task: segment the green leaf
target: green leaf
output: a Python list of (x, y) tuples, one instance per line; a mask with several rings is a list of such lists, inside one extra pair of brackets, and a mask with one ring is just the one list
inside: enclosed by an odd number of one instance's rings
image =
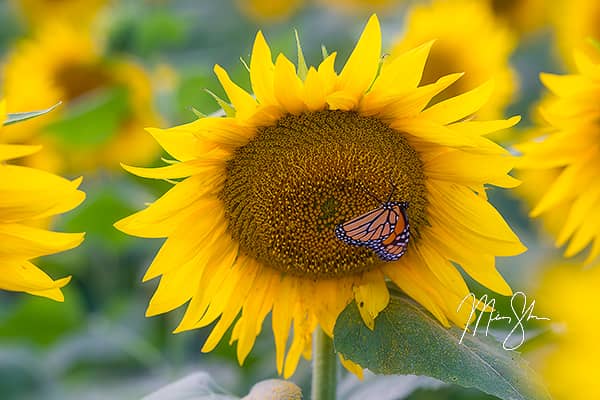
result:
[(297, 48), (297, 71), (298, 75), (303, 82), (306, 78), (308, 70), (301, 44), (299, 37), (298, 31), (294, 29)]
[(234, 117), (235, 115), (235, 109), (228, 103), (224, 100), (208, 89), (205, 89), (206, 92), (211, 95), (214, 99), (219, 105), (227, 117)]
[(164, 399), (177, 400), (238, 400), (239, 397), (228, 395), (214, 382), (210, 375), (204, 372), (198, 372), (185, 377), (180, 380), (168, 385), (149, 395), (144, 397), (143, 400), (160, 400)]
[(329, 53), (325, 45), (321, 45), (321, 51), (323, 59), (324, 61), (329, 55)]
[(51, 134), (66, 146), (75, 148), (88, 147), (93, 147), (106, 142), (117, 132), (121, 125), (130, 114), (130, 108), (128, 92), (125, 87), (114, 87), (109, 89), (98, 91), (88, 96), (81, 97), (67, 109), (63, 117), (49, 125), (46, 129), (47, 133)]
[(4, 120), (2, 125), (8, 125), (24, 121), (33, 118), (46, 114), (58, 107), (63, 102), (58, 102), (58, 103), (49, 108), (42, 110), (28, 112), (12, 113), (7, 114), (8, 119)]
[(413, 301), (405, 297), (392, 297), (388, 306), (376, 319), (374, 331), (369, 330), (362, 320), (355, 303), (349, 304), (339, 317), (334, 328), (334, 343), (336, 350), (349, 359), (378, 374), (408, 374), (428, 376), (447, 382), (467, 387), (472, 387), (504, 399), (533, 400), (550, 398), (539, 379), (517, 352), (505, 351), (499, 343), (490, 337), (465, 335), (462, 344), (458, 344), (463, 331), (455, 327), (447, 330), (429, 313)]

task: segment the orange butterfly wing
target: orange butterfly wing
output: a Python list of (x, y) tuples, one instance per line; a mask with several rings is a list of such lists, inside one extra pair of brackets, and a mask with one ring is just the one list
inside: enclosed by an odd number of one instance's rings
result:
[(397, 260), (405, 253), (408, 246), (410, 234), (408, 219), (405, 210), (407, 203), (388, 202), (377, 208), (336, 227), (335, 234), (341, 240), (351, 245), (364, 246), (368, 247), (374, 251), (382, 260), (389, 261)]

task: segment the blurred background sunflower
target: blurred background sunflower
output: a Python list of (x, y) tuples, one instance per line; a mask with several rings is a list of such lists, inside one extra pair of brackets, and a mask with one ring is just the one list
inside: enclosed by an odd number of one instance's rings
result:
[[(523, 115), (522, 122), (501, 140), (508, 144), (533, 139), (532, 127), (541, 122), (536, 109), (547, 93), (537, 75), (542, 71), (559, 74), (576, 74), (573, 52), (580, 45), (590, 54), (589, 36), (599, 41), (597, 0), (546, 2), (538, 1), (451, 1), (389, 0), (383, 1), (303, 0), (271, 2), (256, 0), (195, 1), (191, 0), (98, 0), (86, 1), (13, 0), (0, 2), (0, 97), (9, 97), (9, 112), (47, 108), (60, 100), (63, 104), (50, 114), (2, 130), (0, 142), (16, 145), (41, 145), (43, 150), (10, 163), (53, 171), (71, 181), (83, 175), (82, 188), (88, 199), (75, 210), (43, 222), (59, 232), (87, 232), (85, 243), (69, 251), (32, 261), (53, 278), (73, 276), (64, 290), (65, 303), (4, 291), (0, 292), (0, 398), (5, 399), (137, 399), (195, 370), (210, 371), (215, 381), (232, 393), (243, 395), (257, 380), (277, 376), (272, 334), (267, 329), (258, 337), (242, 368), (238, 366), (234, 347), (222, 342), (209, 355), (199, 352), (214, 326), (172, 335), (183, 315), (179, 311), (147, 318), (143, 314), (158, 282), (139, 283), (162, 241), (133, 239), (115, 230), (111, 225), (167, 191), (173, 182), (135, 178), (120, 169), (119, 163), (156, 166), (171, 158), (158, 147), (144, 128), (181, 125), (196, 120), (195, 109), (209, 114), (219, 110), (211, 93), (227, 98), (211, 68), (220, 63), (243, 89), (252, 92), (246, 68), (257, 29), (262, 29), (276, 58), (278, 53), (296, 54), (293, 28), (299, 29), (308, 65), (317, 65), (333, 49), (339, 52), (334, 66), (339, 73), (369, 15), (377, 11), (384, 32), (382, 50), (391, 60), (402, 50), (436, 39), (440, 51), (427, 79), (453, 72), (467, 72), (461, 80), (470, 86), (448, 89), (465, 91), (490, 78), (496, 82), (497, 93), (485, 114), (498, 116)], [(520, 256), (498, 260), (497, 267), (510, 286), (538, 299), (539, 311), (564, 324), (532, 324), (523, 351), (545, 375), (557, 399), (577, 399), (577, 390), (556, 384), (561, 366), (571, 359), (583, 382), (591, 382), (593, 352), (579, 351), (596, 336), (578, 342), (576, 330), (559, 328), (573, 323), (565, 315), (552, 313), (561, 282), (566, 282), (561, 303), (568, 309), (581, 306), (570, 291), (590, 292), (595, 280), (581, 271), (582, 256), (556, 274), (548, 261), (561, 258), (561, 251), (554, 248), (551, 221), (527, 218), (532, 206), (526, 195), (488, 188), (487, 196), (530, 250)], [(407, 382), (394, 398), (421, 399), (491, 399), (477, 391), (451, 386), (433, 386)], [(308, 394), (310, 367), (301, 359), (293, 379)], [(461, 272), (469, 287), (478, 294), (486, 293), (485, 288)], [(539, 188), (549, 187), (553, 175), (537, 179)], [(344, 375), (340, 384), (349, 387), (355, 378)], [(558, 230), (565, 213), (554, 212)], [(510, 311), (506, 297), (498, 307)], [(347, 399), (353, 398), (351, 392), (341, 392)]]

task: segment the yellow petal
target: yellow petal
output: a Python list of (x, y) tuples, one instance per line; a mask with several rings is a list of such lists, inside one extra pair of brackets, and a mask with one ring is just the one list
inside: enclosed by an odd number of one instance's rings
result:
[(378, 92), (388, 93), (392, 90), (398, 93), (400, 93), (417, 88), (421, 80), (425, 64), (432, 46), (435, 41), (434, 39), (424, 44), (400, 55), (396, 57), (387, 57), (381, 67), (381, 71), (374, 84), (370, 92), (374, 95), (380, 94)]
[(76, 189), (81, 184), (81, 179), (70, 181), (56, 175), (40, 170), (26, 167), (0, 164), (0, 205), (0, 213), (5, 223), (16, 222), (31, 219), (38, 219), (62, 213), (73, 209), (85, 199), (85, 193)]
[(179, 161), (187, 161), (192, 160), (200, 156), (206, 152), (212, 150), (212, 146), (207, 142), (203, 142), (195, 135), (188, 131), (168, 129), (148, 128), (145, 130), (148, 131), (165, 151)]
[(259, 31), (256, 36), (252, 52), (250, 64), (250, 78), (253, 91), (260, 104), (265, 105), (277, 105), (278, 103), (275, 98), (273, 85), (274, 79), (274, 67), (270, 49), (261, 31)]
[(190, 161), (176, 163), (165, 167), (149, 168), (135, 167), (121, 164), (122, 168), (134, 175), (141, 177), (156, 179), (171, 179), (186, 178), (190, 176), (202, 173), (207, 174), (214, 172), (222, 161), (217, 161), (194, 160)]
[[(495, 266), (495, 257), (480, 250), (482, 247), (475, 246), (471, 247), (464, 247), (464, 241), (471, 242), (473, 238), (458, 240), (455, 229), (446, 226), (444, 222), (441, 223), (436, 220), (433, 220), (430, 234), (428, 238), (447, 258), (459, 264), (469, 276), (487, 288), (497, 293), (504, 295), (512, 295), (512, 290), (498, 271)], [(490, 247), (489, 251), (496, 250)]]
[(440, 154), (426, 161), (424, 166), (427, 176), (433, 179), (463, 184), (464, 185), (477, 185), (490, 184), (507, 188), (515, 187), (519, 185), (520, 181), (508, 175), (515, 162), (514, 158), (508, 154), (497, 156), (471, 154), (459, 150), (451, 150)]
[(359, 284), (354, 287), (355, 300), (362, 318), (369, 329), (374, 330), (375, 319), (379, 313), (389, 304), (389, 292), (387, 288), (383, 274), (378, 270), (374, 270), (363, 274), (362, 278)]
[(565, 223), (557, 237), (556, 244), (558, 246), (562, 246), (575, 231), (579, 226), (585, 223), (592, 211), (597, 208), (600, 203), (600, 186), (590, 187), (586, 190), (579, 193), (578, 197), (576, 197), (570, 209), (565, 218)]
[(205, 201), (198, 205), (187, 220), (193, 220), (194, 224), (183, 223), (174, 229), (160, 249), (145, 274), (143, 280), (147, 281), (178, 267), (193, 259), (201, 259), (203, 247), (207, 252), (213, 252), (213, 247), (218, 246), (220, 251), (222, 246), (230, 245), (228, 240), (219, 240), (225, 230), (226, 222), (223, 209), (219, 207), (219, 203), (215, 201)]
[(276, 353), (276, 363), (278, 374), (282, 374), (286, 346), (291, 328), (292, 316), (293, 311), (296, 305), (297, 292), (296, 285), (297, 280), (293, 277), (288, 276), (284, 276), (279, 283), (279, 290), (277, 295), (278, 301), (274, 301), (272, 316), (272, 326), (274, 337)]
[(552, 209), (552, 208), (568, 199), (581, 188), (589, 185), (593, 185), (596, 177), (596, 173), (588, 168), (588, 163), (584, 160), (587, 160), (589, 156), (583, 155), (580, 162), (570, 165), (563, 170), (530, 213), (530, 216), (534, 217), (538, 216), (542, 213)]
[(344, 356), (340, 353), (338, 353), (341, 364), (349, 371), (355, 375), (358, 379), (362, 381), (364, 377), (363, 370), (363, 368), (358, 364), (348, 359), (344, 358)]
[[(226, 305), (218, 322), (207, 339), (201, 350), (203, 352), (209, 352), (214, 349), (240, 312), (242, 306), (254, 284), (260, 266), (252, 261), (248, 261), (249, 267), (245, 274), (244, 278), (239, 280), (234, 290), (235, 296), (232, 292), (228, 295), (219, 293), (219, 295), (228, 300)], [(195, 327), (200, 327), (204, 324), (200, 322)], [(209, 306), (208, 314), (211, 311)]]
[(0, 263), (0, 289), (14, 291), (26, 292), (35, 295), (46, 297), (58, 301), (63, 301), (64, 299), (60, 290), (63, 287), (70, 281), (70, 277), (63, 278), (55, 281), (33, 264), (27, 261), (21, 261), (13, 262), (5, 260)]
[(253, 113), (257, 106), (256, 100), (247, 92), (233, 82), (226, 71), (220, 65), (215, 65), (214, 71), (233, 106), (236, 110), (236, 117), (244, 118)]
[(412, 91), (401, 93), (396, 92), (393, 87), (388, 88), (387, 92), (380, 90), (376, 93), (368, 93), (363, 99), (360, 105), (360, 110), (367, 115), (378, 115), (388, 119), (392, 119), (407, 118), (417, 116), (427, 106), (431, 99), (458, 80), (464, 74), (460, 73), (455, 73), (440, 78), (434, 83), (420, 87)]
[(282, 54), (277, 57), (274, 73), (274, 86), (275, 96), (277, 100), (286, 111), (293, 114), (298, 114), (306, 109), (302, 97), (303, 86), (301, 81), (298, 77), (293, 63)]
[(506, 129), (515, 125), (521, 120), (521, 116), (515, 116), (505, 120), (483, 121), (468, 121), (458, 122), (448, 126), (458, 134), (473, 135), (484, 135), (505, 129)]
[(431, 216), (439, 221), (441, 226), (452, 227), (458, 237), (467, 237), (471, 240), (476, 241), (492, 254), (505, 255), (516, 255), (526, 250), (518, 238), (498, 211), (488, 202), (480, 197), (469, 189), (455, 184), (443, 182), (438, 182), (434, 185), (428, 183), (427, 187), (430, 195), (430, 200), (436, 207), (430, 207)]
[(340, 74), (337, 88), (349, 93), (358, 102), (362, 96), (367, 90), (375, 79), (379, 66), (381, 54), (381, 32), (379, 22), (376, 15), (372, 15), (369, 20), (355, 48), (349, 58)]
[(326, 97), (327, 104), (329, 105), (329, 109), (334, 110), (342, 110), (347, 111), (351, 110), (355, 108), (357, 104), (357, 99), (352, 93), (348, 91), (341, 90), (330, 94)]
[(267, 313), (271, 309), (273, 297), (268, 295), (271, 292), (274, 281), (278, 278), (278, 274), (262, 267), (252, 289), (252, 295), (248, 297), (243, 306), (242, 314), (239, 321), (240, 327), (237, 349), (237, 355), (240, 365), (243, 364), (246, 358), (254, 345), (256, 339)]
[(571, 257), (577, 254), (585, 248), (592, 240), (600, 235), (600, 216), (596, 213), (593, 215), (589, 216), (587, 220), (582, 224), (581, 224), (572, 237), (565, 251), (565, 257)]
[[(201, 279), (197, 293), (193, 296), (179, 325), (173, 332), (176, 333), (195, 328), (196, 324), (205, 316), (207, 310), (214, 298), (222, 303), (228, 299), (216, 299), (216, 293), (230, 293), (242, 276), (240, 273), (241, 268), (246, 262), (244, 257), (237, 257), (237, 247), (233, 247), (223, 252), (224, 258), (211, 265), (210, 274), (206, 274)], [(214, 319), (218, 317), (219, 313), (213, 313)], [(201, 272), (206, 272), (206, 265)]]
[(29, 259), (51, 254), (58, 253), (78, 246), (83, 240), (85, 234), (79, 233), (60, 233), (18, 224), (6, 224), (0, 223), (0, 258), (18, 257), (24, 259)]
[(41, 148), (41, 146), (12, 145), (4, 144), (0, 144), (0, 162), (25, 156), (38, 152)]
[(561, 97), (572, 96), (590, 90), (590, 83), (589, 78), (581, 75), (559, 75), (547, 73), (540, 73), (540, 79), (545, 86), (553, 93)]
[(430, 312), (446, 327), (450, 326), (447, 318), (440, 304), (443, 302), (439, 294), (434, 291), (432, 284), (424, 279), (419, 269), (427, 269), (423, 262), (409, 249), (400, 262), (390, 263), (384, 267), (385, 274), (405, 293), (427, 309)]
[(494, 81), (488, 81), (488, 82), (470, 91), (435, 104), (425, 110), (422, 114), (425, 118), (429, 118), (441, 124), (446, 124), (457, 121), (474, 114), (487, 102), (492, 94), (494, 87)]
[(415, 246), (415, 251), (417, 251), (421, 260), (424, 262), (427, 267), (446, 289), (454, 293), (459, 296), (463, 296), (469, 292), (468, 288), (459, 271), (444, 257), (440, 253), (435, 247), (424, 242), (418, 246)]
[[(133, 236), (152, 238), (168, 237), (173, 231), (187, 221), (199, 206), (203, 209), (197, 202), (220, 186), (223, 177), (219, 175), (208, 177), (195, 175), (179, 182), (147, 208), (123, 219), (113, 225), (118, 229)], [(204, 203), (215, 200), (208, 198)]]

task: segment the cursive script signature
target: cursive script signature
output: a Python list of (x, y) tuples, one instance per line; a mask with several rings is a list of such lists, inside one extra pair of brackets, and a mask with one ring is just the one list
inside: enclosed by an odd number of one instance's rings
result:
[[(472, 335), (475, 336), (484, 316), (487, 316), (487, 323), (485, 329), (485, 334), (487, 337), (490, 326), (493, 321), (499, 321), (503, 320), (510, 324), (514, 324), (502, 343), (502, 347), (506, 350), (516, 350), (525, 342), (525, 330), (524, 323), (530, 320), (551, 320), (546, 317), (541, 317), (534, 315), (535, 299), (528, 306), (526, 294), (520, 291), (514, 293), (511, 299), (510, 304), (513, 316), (504, 316), (494, 310), (496, 301), (495, 298), (489, 298), (485, 294), (478, 300), (474, 294), (470, 293), (462, 300), (457, 309), (457, 313), (469, 299), (472, 307), (469, 316), (469, 321), (471, 321), (477, 309), (487, 309), (491, 308), (492, 312), (480, 312), (472, 329)], [(509, 341), (514, 335), (519, 335), (518, 340), (515, 345), (508, 345)], [(469, 328), (465, 327), (458, 344), (462, 344), (465, 335)], [(522, 307), (518, 306), (516, 299), (522, 299)]]

